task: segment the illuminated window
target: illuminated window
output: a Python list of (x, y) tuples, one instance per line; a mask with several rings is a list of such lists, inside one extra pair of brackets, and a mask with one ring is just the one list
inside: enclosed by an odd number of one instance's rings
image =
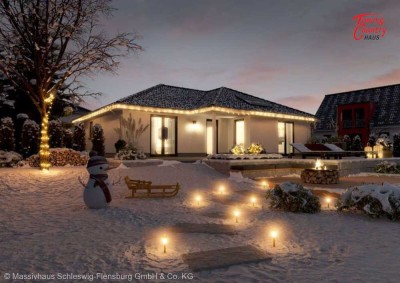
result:
[(245, 142), (245, 133), (244, 124), (244, 120), (236, 120), (235, 123), (235, 144), (244, 144)]

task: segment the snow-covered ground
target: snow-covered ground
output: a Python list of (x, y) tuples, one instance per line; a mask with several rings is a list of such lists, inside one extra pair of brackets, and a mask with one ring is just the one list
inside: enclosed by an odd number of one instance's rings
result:
[[(236, 178), (229, 179), (203, 164), (181, 164), (172, 162), (164, 166), (154, 166), (116, 169), (109, 171), (110, 177), (115, 180), (126, 175), (137, 179), (152, 180), (154, 184), (173, 184), (179, 181), (183, 188), (176, 197), (169, 199), (125, 199), (129, 192), (123, 182), (114, 186), (112, 203), (108, 209), (90, 210), (85, 207), (82, 199), (83, 189), (78, 180), (79, 175), (87, 181), (88, 175), (84, 167), (54, 168), (47, 174), (30, 168), (10, 169), (0, 169), (0, 283), (6, 273), (33, 274), (53, 274), (57, 276), (66, 276), (71, 273), (76, 275), (104, 273), (108, 275), (123, 276), (129, 275), (136, 276), (163, 272), (179, 276), (190, 271), (179, 255), (190, 252), (251, 244), (272, 253), (272, 262), (238, 265), (223, 269), (195, 273), (193, 281), (201, 282), (398, 282), (400, 275), (400, 224), (386, 219), (372, 219), (362, 214), (338, 213), (331, 209), (313, 215), (288, 213), (269, 210), (265, 199), (261, 199), (264, 191), (250, 182), (241, 182)], [(233, 236), (201, 234), (169, 234), (168, 253), (163, 255), (159, 237), (167, 232), (164, 227), (180, 222), (233, 224), (237, 226), (238, 234)], [(214, 193), (220, 184), (224, 184), (228, 191), (227, 198), (234, 202), (240, 202), (241, 216), (237, 225), (231, 215), (233, 204), (211, 201), (218, 196)], [(256, 209), (252, 207), (244, 190), (250, 190), (259, 196)], [(277, 247), (273, 249), (269, 233), (271, 229), (278, 229)], [(194, 200), (194, 193), (201, 193), (203, 198), (199, 208)], [(206, 217), (213, 212), (225, 214), (226, 218)], [(77, 280), (69, 280), (69, 282), (84, 282)]]

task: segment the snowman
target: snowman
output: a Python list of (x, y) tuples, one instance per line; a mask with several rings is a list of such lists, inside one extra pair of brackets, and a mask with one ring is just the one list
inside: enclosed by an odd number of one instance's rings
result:
[(107, 207), (107, 205), (112, 200), (110, 191), (111, 189), (111, 184), (108, 179), (106, 171), (109, 167), (107, 160), (101, 156), (92, 156), (89, 160), (87, 165), (87, 169), (90, 175), (89, 180), (85, 187), (83, 196), (86, 206), (92, 209), (98, 209)]

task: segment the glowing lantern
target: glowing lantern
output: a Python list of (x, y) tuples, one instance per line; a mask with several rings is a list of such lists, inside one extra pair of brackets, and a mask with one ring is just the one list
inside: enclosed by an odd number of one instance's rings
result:
[(235, 210), (233, 213), (235, 217), (236, 221), (237, 224), (238, 222), (238, 218), (240, 215), (240, 211), (239, 210)]
[(195, 198), (195, 200), (198, 206), (200, 205), (200, 200), (201, 202), (202, 198), (200, 195), (196, 195)]
[(168, 243), (168, 238), (165, 236), (161, 238), (161, 242), (163, 246), (163, 252), (166, 253), (166, 246)]
[(273, 240), (273, 247), (277, 246), (275, 244), (276, 238), (278, 234), (278, 232), (274, 230), (272, 231), (271, 232), (271, 236)]
[(252, 203), (253, 207), (255, 207), (255, 203), (257, 200), (255, 196), (252, 196), (250, 199), (250, 200)]
[(263, 189), (267, 189), (268, 184), (267, 181), (264, 180), (264, 182), (263, 180), (261, 184)]
[(331, 201), (331, 198), (330, 197), (326, 197), (325, 200), (327, 204), (327, 207), (328, 209)]
[(219, 188), (219, 190), (218, 190), (220, 195), (226, 194), (225, 193), (225, 188), (222, 184)]

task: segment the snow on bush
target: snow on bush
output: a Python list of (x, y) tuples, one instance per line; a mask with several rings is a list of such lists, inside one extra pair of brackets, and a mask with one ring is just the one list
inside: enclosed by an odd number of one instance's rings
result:
[(84, 151), (86, 147), (85, 131), (84, 127), (84, 123), (80, 123), (74, 127), (73, 136), (73, 149), (77, 151)]
[(22, 129), (21, 138), (21, 152), (24, 157), (25, 157), (29, 156), (38, 152), (39, 148), (40, 130), (39, 126), (35, 121), (28, 119), (24, 122)]
[(10, 151), (14, 151), (15, 149), (15, 135), (14, 124), (13, 120), (9, 117), (6, 117), (1, 119), (0, 124), (0, 148), (1, 150)]
[(0, 167), (15, 167), (23, 158), (19, 153), (12, 151), (4, 151), (0, 150)]
[(96, 124), (93, 127), (92, 131), (93, 135), (91, 140), (92, 142), (92, 151), (96, 151), (99, 156), (104, 156), (105, 154), (105, 146), (104, 144), (105, 140), (104, 136), (104, 132), (101, 126), (102, 125)]
[(117, 153), (116, 154), (114, 158), (120, 160), (134, 160), (139, 159), (144, 160), (142, 159), (147, 159), (147, 157), (143, 152), (139, 152), (134, 148), (127, 147), (122, 149)]
[(311, 191), (305, 188), (300, 184), (289, 182), (285, 182), (275, 186), (275, 188), (268, 191), (265, 197), (270, 200), (270, 204), (271, 208), (281, 209), (287, 211), (294, 212), (315, 213), (320, 211), (321, 205), (318, 197), (314, 195)]
[[(68, 165), (75, 166), (82, 166), (87, 164), (88, 158), (87, 154), (75, 151), (71, 149), (63, 148), (55, 148), (50, 150), (50, 162), (52, 166), (64, 166)], [(35, 154), (26, 159), (30, 167), (39, 167), (39, 155)]]
[(63, 145), (64, 133), (62, 124), (60, 120), (51, 120), (49, 123), (49, 139), (50, 137), (49, 143), (51, 148), (59, 148), (63, 147)]
[(393, 174), (400, 174), (400, 167), (394, 162), (384, 161), (376, 165), (375, 170), (376, 173)]
[(385, 183), (381, 185), (375, 184), (370, 184), (353, 187), (346, 190), (346, 192), (341, 195), (336, 205), (339, 211), (346, 209), (363, 211), (368, 215), (374, 217), (387, 216), (389, 219), (396, 220), (400, 219), (400, 187)]

